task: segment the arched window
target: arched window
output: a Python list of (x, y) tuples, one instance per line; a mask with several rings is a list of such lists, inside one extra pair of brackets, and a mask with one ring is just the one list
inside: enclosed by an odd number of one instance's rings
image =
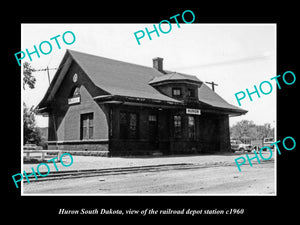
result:
[(80, 86), (74, 86), (70, 92), (68, 99), (68, 103), (69, 105), (76, 104), (80, 104), (81, 99), (80, 94)]
[(78, 86), (74, 86), (76, 87), (73, 87), (70, 93), (69, 98), (72, 98), (80, 96), (80, 87)]

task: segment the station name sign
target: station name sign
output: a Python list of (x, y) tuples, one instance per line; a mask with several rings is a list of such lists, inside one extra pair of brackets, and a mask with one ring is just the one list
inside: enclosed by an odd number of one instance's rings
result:
[(68, 102), (69, 105), (74, 104), (80, 103), (80, 96), (76, 97), (70, 98), (69, 97)]
[(199, 115), (201, 115), (201, 110), (200, 109), (196, 109), (186, 108), (186, 114)]

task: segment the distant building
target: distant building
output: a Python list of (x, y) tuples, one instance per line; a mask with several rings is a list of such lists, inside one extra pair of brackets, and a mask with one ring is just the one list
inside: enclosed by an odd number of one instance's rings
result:
[(153, 68), (92, 55), (71, 50), (67, 51), (44, 97), (38, 106), (39, 113), (49, 115), (48, 145), (49, 149), (59, 148), (68, 151), (84, 150), (93, 151), (101, 151), (106, 155), (142, 154), (154, 152), (161, 152), (165, 154), (196, 152), (230, 151), (229, 116), (244, 115), (247, 111), (239, 108), (228, 103), (195, 76), (163, 70), (163, 58), (153, 58)]

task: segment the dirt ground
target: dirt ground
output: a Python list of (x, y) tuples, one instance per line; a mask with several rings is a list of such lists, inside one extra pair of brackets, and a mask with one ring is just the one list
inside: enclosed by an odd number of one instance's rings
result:
[[(208, 165), (207, 167), (192, 169), (173, 170), (152, 172), (146, 172), (79, 178), (27, 183), (23, 183), (23, 194), (43, 194), (82, 195), (86, 194), (97, 195), (162, 195), (230, 195), (276, 195), (275, 172), (275, 165), (274, 160), (265, 161), (259, 164), (255, 164), (251, 167), (245, 164), (241, 167), (242, 171), (240, 173), (234, 163), (234, 159), (242, 155), (236, 154), (231, 155), (217, 155), (197, 156), (175, 157), (141, 158), (105, 158), (91, 157), (81, 158), (80, 162), (75, 160), (80, 156), (74, 157), (74, 165), (73, 169), (80, 168), (95, 168), (96, 165), (103, 168), (148, 165), (154, 165), (172, 163), (187, 163)], [(72, 168), (72, 166), (61, 169)]]
[[(187, 163), (201, 165), (233, 164), (235, 164), (235, 159), (242, 156), (246, 157), (244, 153), (238, 152), (230, 153), (202, 155), (176, 155), (152, 157), (148, 156), (134, 157), (112, 157), (110, 158), (106, 157), (84, 156), (72, 156), (73, 162), (69, 167), (65, 167), (60, 163), (56, 163), (57, 167), (59, 171), (77, 170), (96, 169), (114, 168), (127, 167), (138, 166), (161, 165)], [(23, 164), (23, 170), (30, 172), (32, 166), (35, 170), (39, 163), (32, 163), (30, 164)], [(63, 158), (63, 162), (67, 165), (70, 164), (70, 158), (66, 154)], [(56, 171), (54, 164), (51, 162), (47, 162), (48, 166), (50, 167), (50, 171)], [(42, 172), (47, 170), (46, 166), (42, 166), (38, 168)], [(268, 158), (269, 152), (263, 152), (264, 157)], [(249, 157), (253, 157), (254, 152), (247, 153)], [(47, 159), (51, 159), (56, 156), (48, 156)], [(242, 169), (248, 162), (240, 168)], [(251, 163), (255, 163), (254, 159)]]

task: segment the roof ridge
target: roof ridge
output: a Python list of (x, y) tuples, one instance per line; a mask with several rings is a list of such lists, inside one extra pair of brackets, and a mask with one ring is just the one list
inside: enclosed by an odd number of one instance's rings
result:
[(137, 66), (155, 70), (159, 72), (159, 71), (152, 67), (151, 66), (147, 66), (134, 63), (130, 62), (127, 62), (115, 59), (105, 57), (93, 54), (83, 52), (67, 49), (67, 51), (68, 51), (72, 54), (73, 51), (76, 54), (81, 54), (90, 56), (98, 58), (101, 58), (105, 60), (108, 60), (121, 63), (126, 64), (134, 65)]
[(168, 75), (170, 75), (169, 78), (169, 79), (174, 77), (177, 73), (175, 72), (172, 73)]

